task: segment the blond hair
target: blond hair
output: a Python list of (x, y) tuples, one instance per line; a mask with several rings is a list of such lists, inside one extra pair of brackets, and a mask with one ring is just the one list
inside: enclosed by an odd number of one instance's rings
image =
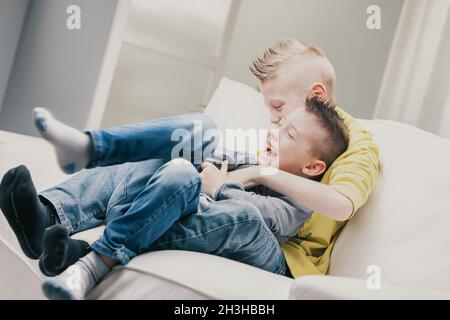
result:
[(317, 73), (331, 98), (334, 96), (335, 77), (335, 73), (331, 64), (325, 54), (320, 48), (310, 45), (304, 44), (294, 39), (284, 39), (276, 43), (264, 52), (262, 56), (256, 58), (252, 63), (249, 68), (251, 72), (259, 81), (263, 82), (267, 80), (277, 78), (280, 67), (295, 57), (304, 57), (311, 60), (320, 59), (323, 63), (318, 64), (317, 69)]

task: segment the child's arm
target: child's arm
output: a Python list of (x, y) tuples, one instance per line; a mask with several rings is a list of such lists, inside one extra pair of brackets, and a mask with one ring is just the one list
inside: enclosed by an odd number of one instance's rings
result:
[(264, 185), (269, 188), (286, 196), (301, 204), (334, 220), (343, 221), (349, 218), (353, 211), (353, 204), (349, 199), (331, 187), (327, 185), (301, 177), (279, 170), (275, 174), (269, 175), (260, 175), (261, 167), (255, 166), (242, 169), (229, 173), (227, 181), (232, 182), (240, 183), (247, 187), (260, 184)]
[(279, 170), (273, 175), (261, 175), (255, 178), (257, 182), (285, 195), (323, 215), (338, 221), (345, 221), (353, 214), (353, 204), (348, 198), (333, 188), (327, 185)]

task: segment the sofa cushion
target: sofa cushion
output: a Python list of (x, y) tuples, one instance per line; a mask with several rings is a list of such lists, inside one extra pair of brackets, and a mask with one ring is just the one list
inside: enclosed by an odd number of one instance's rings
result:
[(220, 257), (194, 252), (172, 250), (174, 251), (159, 251), (147, 253), (134, 258), (125, 266), (118, 266), (90, 293), (89, 298), (98, 299), (244, 299), (272, 300), (289, 298), (290, 290), (295, 280), (275, 274), (241, 263)]
[(218, 87), (211, 98), (204, 112), (207, 115), (214, 119), (219, 129), (223, 131), (226, 129), (266, 129), (270, 122), (270, 115), (267, 108), (265, 107), (262, 95), (254, 89), (245, 84), (231, 80), (225, 77), (220, 82)]
[[(265, 145), (267, 133), (266, 129), (270, 128), (270, 115), (268, 109), (265, 107), (262, 95), (254, 89), (245, 84), (234, 81), (224, 77), (210, 100), (204, 113), (213, 119), (223, 134), (223, 140), (219, 141), (217, 148), (218, 149), (225, 145), (228, 149), (243, 151), (255, 155), (257, 150), (261, 150)], [(245, 141), (252, 141), (250, 144)], [(248, 138), (253, 140), (246, 140)]]

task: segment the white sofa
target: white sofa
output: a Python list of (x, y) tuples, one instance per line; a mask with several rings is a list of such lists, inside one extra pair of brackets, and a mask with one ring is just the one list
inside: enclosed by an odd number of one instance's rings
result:
[[(328, 276), (306, 276), (295, 280), (269, 273), (253, 267), (215, 256), (191, 252), (173, 251), (163, 251), (144, 254), (132, 260), (128, 265), (115, 268), (88, 296), (92, 299), (339, 299), (450, 299), (450, 251), (447, 244), (450, 238), (450, 141), (410, 126), (396, 122), (376, 120), (361, 120), (364, 126), (374, 133), (381, 155), (381, 171), (376, 188), (368, 202), (346, 226), (339, 238), (332, 255), (330, 270)], [(0, 299), (42, 299), (40, 284), (43, 277), (39, 272), (36, 263), (25, 258), (4, 218), (0, 214)], [(37, 187), (41, 190), (62, 181), (67, 178), (57, 167), (51, 148), (47, 143), (39, 139), (0, 131), (0, 177), (11, 167), (24, 163), (29, 167)], [(263, 107), (261, 95), (251, 88), (224, 78), (205, 111), (217, 121), (219, 128), (236, 128), (263, 127), (268, 119)], [(380, 272), (381, 289), (368, 289), (368, 266), (376, 266)], [(103, 229), (98, 227), (75, 236), (93, 242)]]

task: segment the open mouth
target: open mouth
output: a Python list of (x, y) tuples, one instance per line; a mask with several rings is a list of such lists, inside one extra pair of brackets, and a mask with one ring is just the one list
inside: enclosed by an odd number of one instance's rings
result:
[(271, 157), (275, 156), (275, 151), (272, 147), (270, 143), (268, 141), (265, 152), (267, 157)]

